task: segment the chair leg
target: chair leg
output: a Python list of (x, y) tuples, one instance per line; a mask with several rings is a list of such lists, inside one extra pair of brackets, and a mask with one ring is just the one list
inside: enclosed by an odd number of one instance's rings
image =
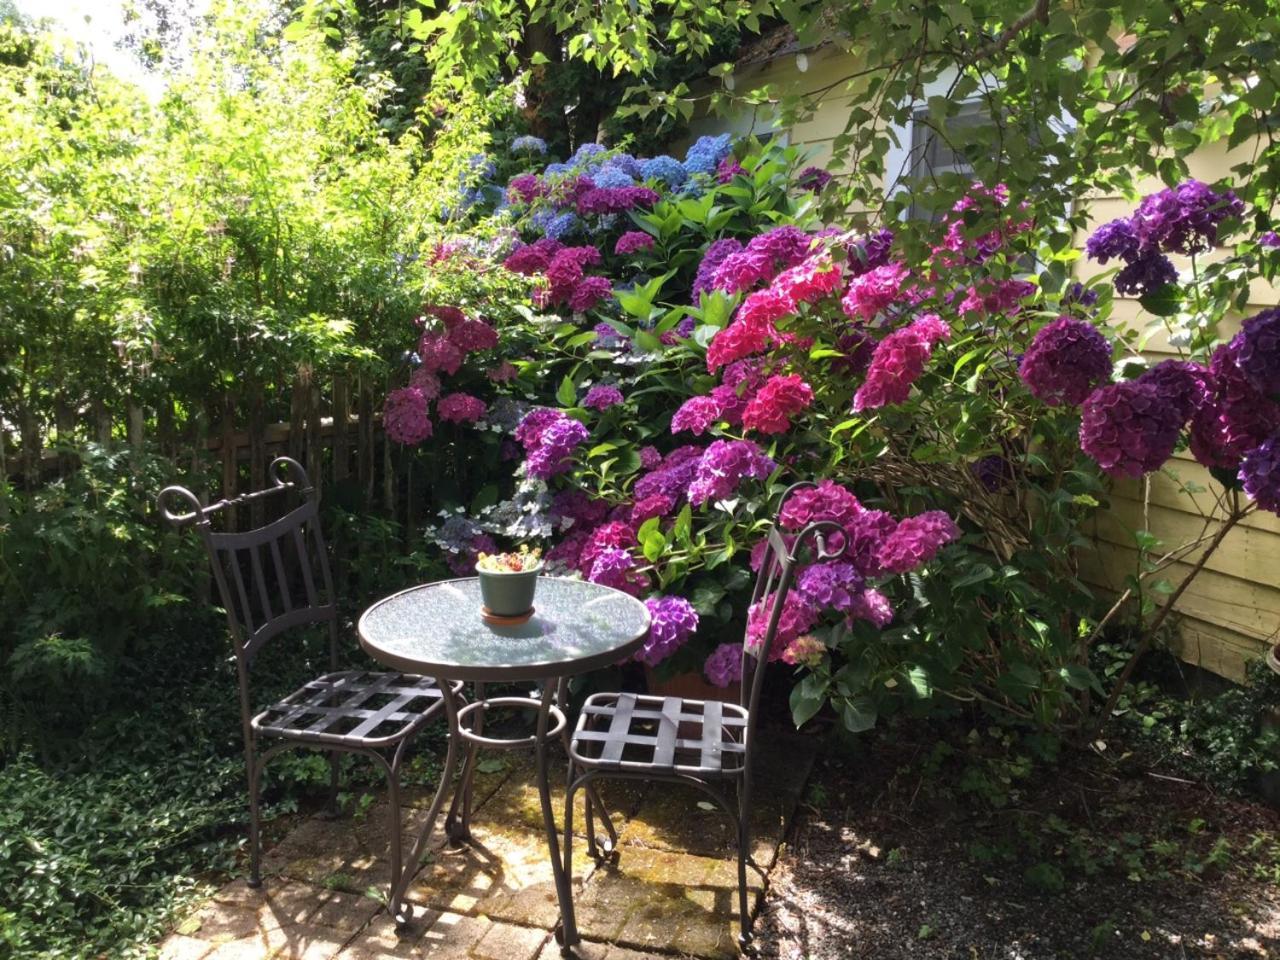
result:
[(386, 768), (388, 780), (389, 820), (391, 837), (389, 855), (391, 867), (391, 878), (387, 909), (393, 912), (398, 923), (407, 923), (411, 917), (412, 909), (406, 901), (398, 904), (392, 902), (401, 884), (401, 875), (404, 868), (402, 862), (402, 813), (400, 807), (400, 792), (399, 775), (403, 749), (403, 741)]
[(738, 784), (739, 811), (738, 816), (738, 849), (737, 854), (739, 907), (740, 921), (739, 946), (745, 952), (749, 949), (752, 942), (752, 922), (749, 904), (749, 895), (747, 873), (748, 862), (752, 859), (750, 850), (751, 840), (749, 800), (749, 790), (745, 780)]
[(256, 751), (251, 748), (247, 753), (249, 805), (250, 820), (249, 827), (250, 869), (247, 883), (252, 888), (261, 887), (261, 850), (259, 788), (263, 762), (257, 755)]

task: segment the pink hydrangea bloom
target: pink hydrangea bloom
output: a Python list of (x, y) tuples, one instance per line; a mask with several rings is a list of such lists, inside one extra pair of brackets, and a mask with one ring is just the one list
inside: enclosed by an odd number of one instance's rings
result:
[(544, 272), (549, 265), (553, 256), (563, 248), (563, 244), (552, 238), (544, 237), (533, 243), (521, 247), (512, 252), (502, 263), (508, 271), (530, 276)]
[(447, 395), (441, 398), (438, 404), (437, 410), (439, 418), (444, 421), (473, 423), (483, 418), (488, 410), (485, 403), (479, 399), (466, 393), (456, 392)]
[(890, 262), (853, 278), (842, 300), (843, 311), (850, 317), (870, 320), (900, 299), (903, 283), (910, 271), (906, 264), (901, 262)]
[[(772, 662), (780, 659), (787, 648), (795, 639), (811, 630), (817, 620), (817, 613), (796, 590), (789, 590), (783, 600), (777, 628), (767, 654), (768, 661)], [(778, 597), (776, 593), (753, 604), (748, 612), (746, 639), (745, 648), (759, 657), (767, 631), (772, 611)]]
[(888, 625), (893, 620), (894, 612), (889, 598), (880, 591), (873, 588), (867, 588), (855, 602), (854, 606), (849, 615), (849, 620), (866, 620), (881, 628)]
[(515, 365), (508, 361), (504, 360), (496, 367), (490, 368), (486, 373), (487, 378), (493, 382), (500, 383), (508, 382), (514, 379), (518, 376), (519, 370)]
[(717, 333), (710, 343), (707, 353), (707, 370), (714, 371), (720, 367), (738, 360), (742, 360), (764, 351), (769, 344), (770, 336), (769, 331), (759, 326), (738, 322), (734, 322)]
[(418, 347), (418, 352), (423, 368), (429, 372), (442, 372), (447, 375), (454, 375), (460, 367), (464, 356), (463, 351), (443, 334), (428, 332), (423, 334)]
[(386, 398), (384, 408), (384, 428), (389, 438), (404, 445), (415, 445), (432, 436), (433, 430), (429, 414), (429, 402), (422, 391), (414, 385), (390, 391)]
[(576, 526), (545, 554), (545, 564), (551, 569), (564, 572), (579, 571), (581, 552), (589, 537), (589, 532)]
[(713, 396), (692, 396), (680, 406), (672, 417), (671, 430), (673, 434), (688, 430), (696, 436), (701, 435), (721, 419), (720, 405)]
[(885, 539), (878, 552), (879, 564), (885, 572), (895, 574), (908, 572), (931, 560), (943, 546), (959, 537), (959, 529), (949, 515), (942, 511), (930, 511), (900, 520), (891, 534)]
[(750, 294), (739, 307), (736, 314), (736, 322), (763, 329), (771, 336), (775, 335), (774, 328), (775, 322), (795, 312), (795, 302), (787, 295), (775, 287), (771, 287)]
[(580, 312), (585, 312), (594, 308), (601, 302), (611, 297), (613, 292), (611, 282), (607, 277), (599, 276), (590, 276), (582, 279), (573, 290), (568, 299), (568, 304), (573, 311)]
[(630, 523), (633, 528), (637, 528), (646, 521), (654, 517), (662, 517), (670, 513), (675, 504), (675, 500), (667, 494), (661, 493), (656, 493), (636, 502), (631, 509), (630, 518)]
[(640, 448), (639, 455), (642, 468), (646, 470), (652, 470), (660, 464), (662, 459), (660, 452), (654, 447), (649, 444)]
[(435, 400), (440, 395), (441, 389), (441, 383), (439, 377), (423, 367), (419, 366), (411, 372), (409, 380), (409, 385), (420, 390), (427, 401)]
[(832, 260), (829, 254), (824, 252), (782, 272), (775, 279), (770, 289), (777, 291), (793, 304), (814, 303), (838, 291), (843, 283), (843, 276), (838, 266)]
[(858, 412), (904, 402), (909, 395), (911, 387), (922, 373), (936, 342), (950, 338), (950, 328), (935, 314), (925, 314), (905, 328), (889, 334), (875, 348), (865, 381), (855, 394), (853, 409)]
[(614, 254), (622, 256), (642, 251), (651, 250), (654, 246), (654, 238), (649, 234), (643, 231), (627, 231), (622, 234), (615, 243)]
[(742, 663), (743, 649), (742, 644), (732, 643), (724, 643), (717, 646), (704, 663), (703, 672), (708, 681), (718, 688), (727, 688), (742, 680)]
[(589, 571), (597, 556), (606, 549), (615, 548), (629, 550), (637, 544), (634, 532), (629, 524), (621, 521), (609, 521), (592, 530), (582, 548), (579, 560), (580, 569), (585, 573)]
[(770, 377), (749, 402), (742, 416), (743, 428), (766, 434), (775, 434), (784, 432), (791, 427), (791, 417), (809, 407), (813, 401), (813, 390), (797, 373), (792, 375)]
[(829, 479), (823, 479), (814, 488), (804, 488), (794, 491), (782, 506), (779, 515), (779, 523), (784, 529), (800, 530), (816, 521), (832, 521), (843, 527), (851, 527), (864, 509), (854, 494), (846, 488)]
[(745, 175), (746, 171), (734, 156), (730, 155), (722, 159), (717, 167), (716, 174), (717, 183), (726, 184), (732, 181), (737, 175)]
[(814, 669), (821, 664), (826, 654), (826, 646), (821, 640), (811, 634), (805, 634), (794, 639), (783, 651), (780, 659), (789, 665), (804, 666)]

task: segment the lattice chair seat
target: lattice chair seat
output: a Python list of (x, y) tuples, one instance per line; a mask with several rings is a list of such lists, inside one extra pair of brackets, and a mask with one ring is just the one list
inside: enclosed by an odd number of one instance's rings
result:
[(748, 712), (738, 704), (626, 693), (603, 693), (590, 696), (583, 706), (569, 748), (574, 762), (581, 767), (600, 770), (642, 772), (657, 774), (736, 775), (743, 769)]
[[(390, 672), (345, 671), (326, 674), (310, 682), (255, 716), (252, 721), (253, 728), (259, 734), (309, 742), (377, 747), (394, 743), (412, 734), (443, 709), (440, 689), (433, 679), (415, 675)], [(455, 694), (461, 689), (461, 684), (455, 684)]]

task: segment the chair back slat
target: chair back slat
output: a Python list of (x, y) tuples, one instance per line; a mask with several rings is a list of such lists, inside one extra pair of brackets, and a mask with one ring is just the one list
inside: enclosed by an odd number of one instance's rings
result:
[(284, 614), (292, 612), (293, 608), (291, 593), (286, 575), (278, 538), (271, 540), (269, 544), (275, 573)]
[(317, 605), (319, 601), (308, 557), (308, 552), (301, 527), (294, 527), (291, 532), (297, 559), (301, 567), (304, 581), (306, 604), (310, 606)]

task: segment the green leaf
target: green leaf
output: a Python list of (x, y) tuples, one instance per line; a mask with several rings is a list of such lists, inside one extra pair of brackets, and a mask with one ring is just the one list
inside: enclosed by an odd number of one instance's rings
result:
[(845, 702), (842, 706), (841, 717), (844, 727), (851, 732), (857, 733), (872, 729), (876, 724), (878, 712), (876, 705), (869, 697), (861, 696)]
[(577, 395), (577, 388), (572, 379), (567, 374), (562, 380), (556, 392), (556, 400), (563, 406), (572, 406), (576, 403)]

